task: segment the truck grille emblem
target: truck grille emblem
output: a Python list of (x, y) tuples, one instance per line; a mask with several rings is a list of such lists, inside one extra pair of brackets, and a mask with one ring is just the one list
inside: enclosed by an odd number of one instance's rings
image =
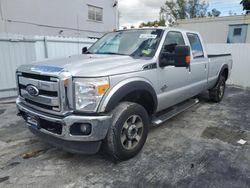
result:
[(28, 85), (26, 88), (26, 90), (28, 93), (30, 95), (34, 97), (38, 96), (39, 94), (39, 90), (37, 89), (38, 88), (32, 85)]

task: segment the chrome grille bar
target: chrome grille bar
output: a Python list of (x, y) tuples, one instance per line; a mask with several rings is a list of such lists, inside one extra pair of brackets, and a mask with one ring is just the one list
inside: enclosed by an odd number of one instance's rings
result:
[(54, 107), (54, 106), (58, 106), (60, 105), (59, 98), (57, 97), (50, 97), (43, 95), (35, 96), (35, 97), (30, 95), (26, 90), (22, 89), (21, 90), (21, 96), (32, 101), (42, 104)]
[(59, 88), (59, 86), (57, 82), (52, 82), (37, 80), (33, 79), (20, 76), (19, 79), (19, 84), (23, 85), (24, 86), (30, 85), (30, 84), (35, 86), (40, 90), (50, 91), (54, 91), (58, 92)]

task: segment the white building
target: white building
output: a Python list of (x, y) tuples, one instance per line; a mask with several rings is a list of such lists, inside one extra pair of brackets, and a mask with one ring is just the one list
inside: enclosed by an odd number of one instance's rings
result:
[(12, 33), (26, 35), (56, 35), (76, 37), (99, 37), (108, 32), (118, 28), (117, 0), (43, 0), (0, 0), (0, 33)]
[(200, 32), (202, 36), (205, 43), (250, 43), (250, 15), (241, 15), (239, 16), (215, 17), (216, 18), (200, 18), (194, 19), (178, 20), (177, 23), (177, 27)]

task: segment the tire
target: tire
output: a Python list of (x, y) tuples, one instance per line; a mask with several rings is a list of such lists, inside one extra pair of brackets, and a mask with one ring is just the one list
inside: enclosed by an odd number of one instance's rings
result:
[(220, 102), (223, 98), (225, 92), (226, 86), (226, 81), (224, 77), (222, 75), (221, 77), (220, 75), (219, 80), (215, 86), (215, 87), (210, 90), (209, 91), (209, 97), (212, 102), (216, 102), (216, 103)]
[(130, 102), (121, 102), (112, 112), (112, 124), (110, 128), (104, 141), (104, 148), (105, 152), (109, 154), (113, 159), (121, 161), (127, 160), (133, 157), (138, 154), (144, 145), (146, 141), (148, 132), (149, 120), (148, 114), (144, 107), (138, 104)]

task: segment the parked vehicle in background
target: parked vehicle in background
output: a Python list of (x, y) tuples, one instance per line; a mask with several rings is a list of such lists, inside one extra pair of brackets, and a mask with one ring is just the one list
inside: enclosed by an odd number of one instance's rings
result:
[(141, 29), (121, 30), (107, 34), (88, 49), (83, 49), (84, 54), (61, 59), (46, 60), (32, 64), (20, 66), (17, 70), (17, 79), (19, 94), (16, 103), (20, 113), (26, 121), (28, 126), (32, 132), (40, 137), (45, 141), (71, 152), (92, 154), (98, 152), (101, 146), (113, 157), (120, 160), (126, 160), (136, 155), (142, 148), (146, 140), (149, 125), (158, 125), (177, 114), (197, 103), (199, 101), (193, 97), (208, 89), (211, 100), (215, 102), (220, 102), (224, 94), (227, 80), (232, 68), (232, 59), (230, 54), (207, 54), (199, 33), (171, 28), (143, 28)]

